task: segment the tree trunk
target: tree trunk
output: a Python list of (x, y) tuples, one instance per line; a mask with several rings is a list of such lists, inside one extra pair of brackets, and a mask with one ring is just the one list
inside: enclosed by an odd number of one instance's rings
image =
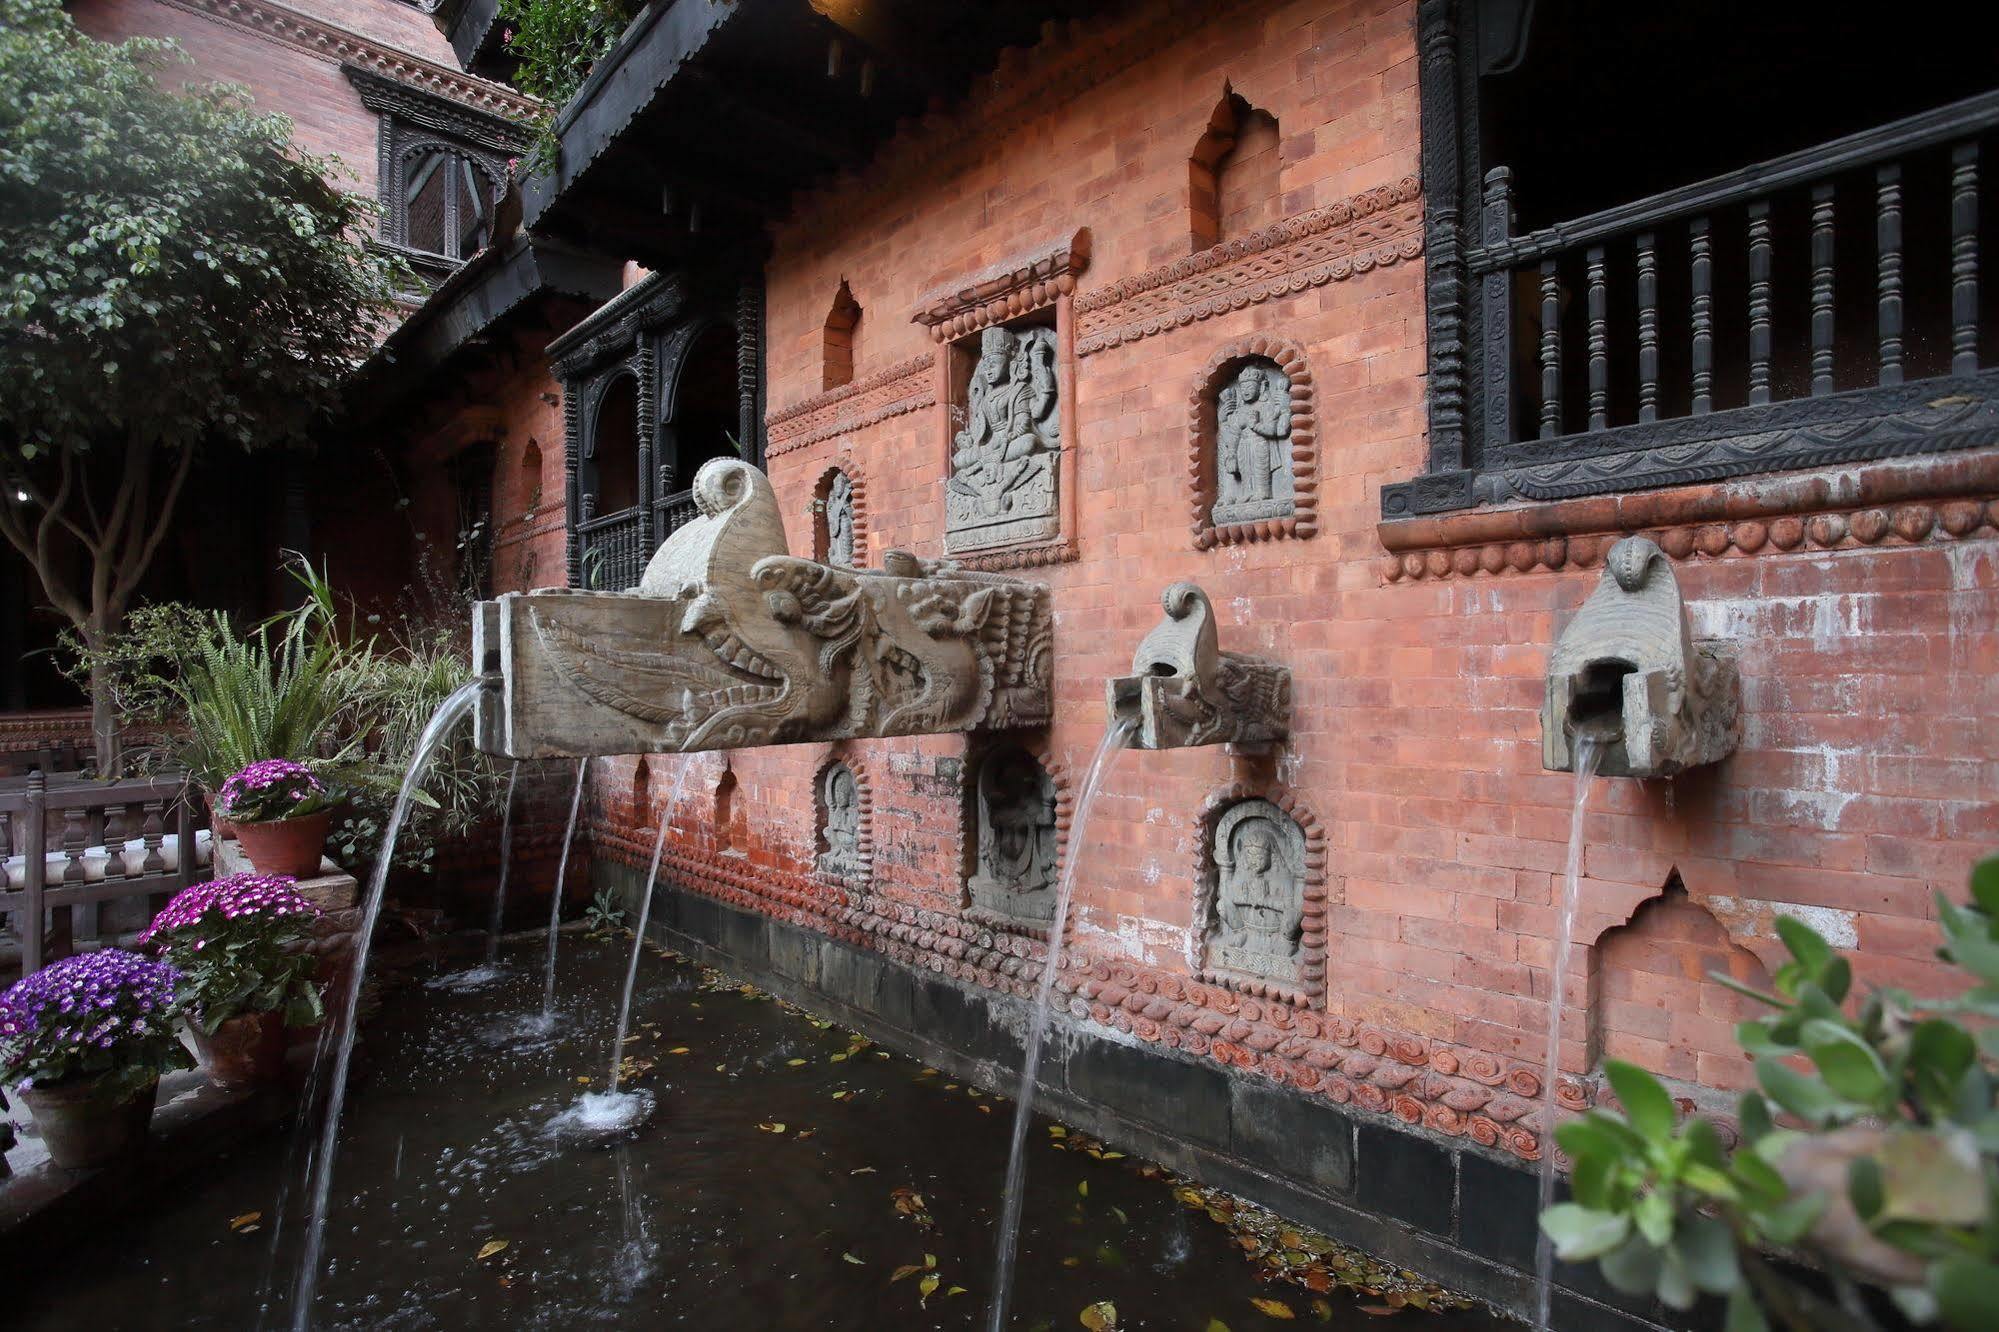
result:
[(100, 778), (110, 780), (122, 776), (122, 758), (117, 716), (111, 695), (111, 680), (101, 660), (101, 651), (116, 626), (116, 619), (109, 614), (95, 613), (83, 630), (84, 640), (91, 654), (92, 665), (90, 672), (91, 729), (96, 752), (96, 769)]

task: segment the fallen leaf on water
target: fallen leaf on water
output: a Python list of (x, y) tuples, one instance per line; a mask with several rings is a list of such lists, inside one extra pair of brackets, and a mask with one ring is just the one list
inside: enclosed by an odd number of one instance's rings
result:
[(231, 1219), (228, 1224), (232, 1230), (241, 1231), (261, 1220), (262, 1215), (261, 1211), (252, 1211), (240, 1215)]
[(776, 1134), (782, 1134), (786, 1132), (786, 1126), (783, 1122), (765, 1123), (760, 1122), (757, 1126), (761, 1131)]
[(872, 1174), (877, 1173), (876, 1168), (872, 1167), (863, 1167), (850, 1171), (850, 1176), (856, 1176), (864, 1174)]
[(847, 1099), (853, 1093), (843, 1090), (831, 1093), (831, 1098), (837, 1101)]
[(592, 1078), (588, 1076), (577, 1076), (576, 1083), (583, 1085), (588, 1085), (592, 1082)]
[(1065, 1138), (1067, 1135), (1067, 1130), (1064, 1126), (1058, 1125), (1050, 1125), (1048, 1128), (1049, 1135), (1054, 1138)]
[(1227, 1324), (1218, 1318), (1211, 1317), (1204, 1332), (1231, 1332)]
[(681, 1046), (672, 1048), (667, 1052), (671, 1055), (685, 1055), (691, 1052), (689, 1047)]
[(1087, 1197), (1089, 1193), (1088, 1182), (1085, 1180), (1078, 1183), (1078, 1192), (1080, 1196)]
[(483, 1261), (507, 1249), (510, 1241), (503, 1239), (497, 1239), (486, 1242), (477, 1252), (477, 1261)]
[(1311, 1301), (1311, 1313), (1321, 1321), (1330, 1322), (1333, 1315), (1333, 1308), (1329, 1300), (1319, 1298)]
[(1079, 1315), (1079, 1322), (1093, 1332), (1115, 1332), (1117, 1316), (1115, 1305), (1109, 1301), (1099, 1301), (1084, 1308)]
[(830, 1056), (829, 1062), (842, 1062), (848, 1059), (848, 1054), (841, 1053)]
[(865, 1265), (865, 1261), (850, 1252), (843, 1252), (842, 1256), (843, 1260), (851, 1264), (858, 1265)]
[(983, 1113), (991, 1114), (991, 1106), (987, 1104), (980, 1104), (977, 1108)]
[(1114, 1206), (1110, 1209), (1120, 1224), (1129, 1225), (1129, 1219), (1126, 1213), (1120, 1207)]
[(919, 1302), (922, 1307), (927, 1307), (927, 1299), (938, 1289), (941, 1279), (937, 1273), (931, 1272), (922, 1277), (919, 1283), (920, 1298)]
[(894, 1283), (923, 1270), (920, 1265), (909, 1264), (897, 1267), (889, 1280)]
[(966, 1288), (954, 1285), (947, 1288), (946, 1293), (947, 1297), (952, 1297), (967, 1293)]
[(1398, 1308), (1385, 1305), (1360, 1305), (1360, 1311), (1374, 1316), (1391, 1316), (1401, 1312)]
[(807, 1129), (797, 1132), (794, 1136), (796, 1140), (803, 1140), (808, 1139), (816, 1134), (817, 1129)]
[(1073, 1268), (1079, 1267), (1083, 1261), (1080, 1257), (1074, 1256), (1062, 1258), (1061, 1262), (1064, 1267)]
[(1268, 1298), (1252, 1298), (1250, 1303), (1268, 1317), (1283, 1320), (1296, 1319), (1295, 1311), (1287, 1304), (1279, 1300)]

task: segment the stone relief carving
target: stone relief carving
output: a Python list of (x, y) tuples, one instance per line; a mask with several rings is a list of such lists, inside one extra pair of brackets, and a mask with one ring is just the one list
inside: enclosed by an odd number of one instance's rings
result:
[(1044, 724), (1050, 716), (1051, 618), (1046, 587), (887, 551), (880, 571), (843, 568), (791, 556), (774, 494), (764, 473), (736, 458), (705, 463), (693, 484), (697, 513), (656, 551), (636, 591), (614, 593), (556, 589), (503, 596), (475, 607), (474, 653), (483, 674), (497, 677), (476, 708), (476, 741), (486, 752), (521, 758), (717, 750), (777, 743), (1014, 728)]
[(853, 771), (844, 763), (835, 762), (829, 765), (820, 779), (819, 800), (822, 823), (821, 833), (823, 847), (817, 858), (817, 869), (830, 876), (848, 880), (864, 878), (865, 868), (862, 862), (860, 808), (858, 785)]
[(968, 389), (965, 426), (955, 434), (947, 492), (946, 551), (956, 553), (1053, 535), (1060, 529), (1057, 504), (1058, 466), (1061, 446), (1055, 334), (1053, 329), (988, 327), (981, 333), (980, 352)]
[(844, 471), (836, 471), (829, 485), (825, 502), (825, 518), (827, 538), (826, 563), (850, 567), (855, 563), (855, 519), (852, 480)]
[(1295, 510), (1292, 464), (1290, 379), (1280, 367), (1265, 360), (1251, 360), (1219, 390), (1216, 406), (1216, 437), (1214, 522), (1219, 525), (1287, 516)]
[(1052, 922), (1057, 874), (1057, 798), (1053, 780), (1033, 757), (1021, 749), (1009, 747), (991, 753), (980, 766), (976, 789), (976, 831), (975, 864), (967, 886), (973, 907), (1016, 921), (1045, 925)]
[(1258, 745), (1280, 742), (1288, 736), (1292, 687), (1290, 667), (1264, 658), (1220, 650), (1212, 607), (1205, 593), (1193, 582), (1171, 584), (1161, 596), (1166, 617), (1145, 636), (1133, 657), (1132, 675), (1107, 681), (1107, 705), (1111, 721), (1130, 720), (1135, 724), (1131, 744), (1149, 750), (1221, 744)]
[(1305, 886), (1305, 833), (1289, 815), (1269, 801), (1252, 798), (1231, 807), (1215, 822), (1212, 851), (1217, 877), (1214, 916), (1207, 924), (1207, 967), (1291, 985), (1299, 981)]
[(1731, 647), (1693, 639), (1674, 570), (1661, 548), (1648, 538), (1631, 536), (1612, 546), (1599, 584), (1558, 639), (1549, 661), (1543, 715), (1544, 768), (1554, 771), (1573, 771), (1578, 736), (1594, 736), (1605, 746), (1598, 770), (1605, 775), (1660, 777), (1727, 757), (1738, 744), (1740, 683)]

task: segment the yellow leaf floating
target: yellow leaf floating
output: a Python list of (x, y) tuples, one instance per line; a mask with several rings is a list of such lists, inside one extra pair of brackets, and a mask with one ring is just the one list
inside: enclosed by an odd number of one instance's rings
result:
[(919, 1265), (909, 1264), (900, 1266), (895, 1269), (890, 1279), (892, 1284), (923, 1270)]
[(762, 1131), (780, 1135), (786, 1132), (786, 1125), (781, 1122), (761, 1122), (756, 1126)]
[(787, 1061), (787, 1066), (796, 1067), (805, 1065), (808, 1061), (801, 1058), (794, 1058)]
[(672, 1048), (667, 1052), (671, 1055), (685, 1055), (691, 1052), (689, 1047), (681, 1046)]
[(490, 1240), (480, 1248), (477, 1254), (477, 1261), (483, 1261), (494, 1256), (507, 1249), (510, 1241), (503, 1239)]
[(1211, 1317), (1204, 1332), (1231, 1332), (1227, 1324), (1218, 1318)]
[(1079, 1323), (1093, 1332), (1115, 1332), (1117, 1321), (1117, 1314), (1114, 1303), (1107, 1301), (1099, 1301), (1084, 1308), (1079, 1315)]
[(1293, 1309), (1282, 1301), (1269, 1298), (1254, 1298), (1249, 1302), (1263, 1314), (1274, 1319), (1287, 1320), (1295, 1319), (1296, 1315)]
[(858, 1265), (865, 1265), (865, 1261), (850, 1252), (843, 1252), (842, 1256), (843, 1260), (851, 1264)]
[(241, 1231), (253, 1225), (261, 1220), (262, 1215), (261, 1211), (252, 1211), (240, 1215), (231, 1219), (228, 1224), (232, 1230)]

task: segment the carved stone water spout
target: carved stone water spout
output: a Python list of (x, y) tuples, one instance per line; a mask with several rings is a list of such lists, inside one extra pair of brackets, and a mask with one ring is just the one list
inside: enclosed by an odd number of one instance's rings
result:
[(1141, 642), (1133, 658), (1132, 675), (1107, 681), (1107, 703), (1111, 721), (1130, 719), (1137, 723), (1131, 745), (1150, 750), (1223, 744), (1258, 746), (1281, 742), (1288, 737), (1291, 700), (1291, 668), (1257, 656), (1220, 651), (1212, 607), (1205, 593), (1195, 583), (1183, 582), (1170, 585), (1161, 597), (1166, 616)]
[(736, 459), (717, 459), (703, 466), (692, 488), (699, 513), (656, 551), (636, 591), (615, 593), (558, 589), (506, 595), (475, 607), (474, 653), (482, 671), (498, 679), (479, 701), (475, 738), (484, 751), (519, 758), (700, 751), (800, 742), (1027, 727), (1045, 724), (1050, 716), (1051, 616), (1046, 587), (889, 551), (881, 571), (840, 567), (790, 555), (776, 499), (764, 473)]
[(1551, 771), (1573, 771), (1573, 747), (1579, 734), (1593, 734), (1605, 747), (1599, 771), (1608, 776), (1661, 777), (1727, 757), (1739, 743), (1739, 677), (1732, 646), (1693, 639), (1672, 565), (1651, 540), (1633, 535), (1611, 547), (1600, 583), (1561, 635), (1549, 661), (1543, 717), (1544, 766)]

